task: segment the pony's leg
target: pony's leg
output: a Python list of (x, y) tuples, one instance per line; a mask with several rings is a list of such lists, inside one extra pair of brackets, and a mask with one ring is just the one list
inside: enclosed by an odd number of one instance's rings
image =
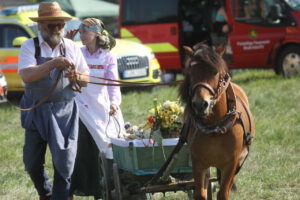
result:
[(207, 198), (207, 189), (206, 178), (207, 180), (206, 173), (206, 169), (201, 169), (194, 167), (196, 165), (193, 165), (193, 174), (195, 183), (194, 200), (206, 200)]
[(217, 195), (217, 200), (229, 200), (229, 196), (230, 190), (234, 181), (235, 174), (236, 170), (236, 167), (234, 166), (229, 168), (223, 169), (221, 171), (221, 176), (220, 189)]
[[(234, 176), (231, 186), (232, 184), (231, 191), (236, 192), (237, 191), (237, 187), (235, 182), (235, 178)], [(220, 184), (221, 186), (220, 182), (221, 178), (220, 179), (221, 175), (221, 171), (218, 169), (217, 170), (217, 174), (219, 186)]]

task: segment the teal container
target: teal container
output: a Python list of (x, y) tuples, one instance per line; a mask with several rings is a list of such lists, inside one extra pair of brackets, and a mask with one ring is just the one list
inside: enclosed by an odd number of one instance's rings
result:
[[(133, 142), (129, 142), (127, 146), (120, 146), (113, 143), (113, 150), (114, 162), (117, 162), (118, 168), (132, 173), (138, 175), (155, 174), (165, 162), (165, 161), (169, 156), (173, 150), (175, 146), (145, 146), (141, 147), (141, 146), (136, 147)], [(192, 171), (191, 165), (192, 166), (188, 148), (189, 147), (185, 145), (180, 152), (174, 168), (171, 173), (191, 173)]]

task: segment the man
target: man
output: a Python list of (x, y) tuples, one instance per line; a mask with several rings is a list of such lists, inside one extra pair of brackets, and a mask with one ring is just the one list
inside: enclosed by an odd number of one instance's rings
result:
[[(25, 83), (25, 91), (21, 101), (21, 108), (31, 108), (35, 105), (39, 105), (28, 111), (21, 111), (21, 120), (23, 128), (25, 128), (25, 142), (23, 152), (23, 158), (26, 170), (29, 174), (40, 197), (40, 200), (67, 200), (69, 195), (70, 179), (74, 166), (77, 147), (78, 125), (78, 109), (74, 99), (76, 92), (72, 90), (71, 84), (76, 78), (81, 86), (86, 86), (88, 80), (87, 76), (89, 70), (84, 58), (79, 47), (75, 43), (70, 40), (63, 38), (65, 22), (72, 19), (64, 14), (57, 2), (42, 2), (39, 7), (38, 17), (29, 18), (37, 23), (40, 33), (37, 38), (27, 40), (22, 44), (19, 59), (18, 67), (20, 76)], [(48, 143), (52, 156), (54, 171), (54, 177), (53, 186), (49, 183), (49, 179), (45, 171), (44, 166), (46, 147)], [(75, 75), (69, 71), (74, 68), (82, 75)], [(38, 103), (42, 98), (42, 104)]]

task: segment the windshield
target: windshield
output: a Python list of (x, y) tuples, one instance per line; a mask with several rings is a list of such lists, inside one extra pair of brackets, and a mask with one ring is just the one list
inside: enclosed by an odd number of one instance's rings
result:
[[(66, 22), (66, 24), (64, 29), (65, 35), (69, 30), (78, 29), (81, 22), (82, 21), (75, 19), (77, 20), (73, 20)], [(37, 23), (33, 23), (35, 24), (28, 24), (28, 26), (35, 34), (36, 35), (38, 34), (38, 30)], [(80, 41), (80, 38), (79, 33), (77, 33), (74, 38), (73, 41)]]
[[(122, 24), (125, 25), (151, 24), (176, 22), (177, 20), (177, 0), (176, 1), (172, 0), (163, 0), (165, 1), (157, 0), (146, 1), (142, 0), (129, 0), (125, 1), (122, 1)], [(162, 4), (163, 1), (163, 6)]]
[(295, 10), (300, 11), (300, 0), (285, 0), (285, 1), (291, 8)]

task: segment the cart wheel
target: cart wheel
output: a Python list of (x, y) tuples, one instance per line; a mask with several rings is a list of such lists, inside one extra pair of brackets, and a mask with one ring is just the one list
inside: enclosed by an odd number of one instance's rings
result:
[(120, 181), (119, 172), (118, 168), (117, 163), (113, 163), (113, 177), (115, 189), (114, 188), (115, 194), (115, 198), (113, 199), (118, 200), (122, 200), (122, 190)]
[(101, 162), (101, 167), (102, 177), (101, 181), (102, 189), (102, 199), (105, 200), (112, 200), (111, 194), (111, 190), (112, 190), (111, 184), (109, 180), (109, 176), (108, 169), (109, 171), (107, 159), (106, 158), (105, 153), (101, 152), (100, 154)]
[(194, 200), (194, 190), (188, 190), (187, 192), (187, 196), (189, 200)]

